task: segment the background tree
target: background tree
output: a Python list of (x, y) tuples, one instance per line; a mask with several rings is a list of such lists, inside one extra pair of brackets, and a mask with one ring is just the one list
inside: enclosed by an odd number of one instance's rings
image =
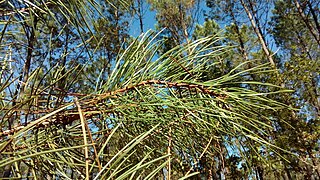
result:
[[(309, 158), (304, 158), (306, 153), (295, 149), (303, 150), (311, 144), (316, 146), (320, 145), (317, 143), (313, 143), (315, 139), (319, 139), (318, 128), (319, 117), (317, 115), (317, 100), (310, 107), (308, 102), (311, 97), (318, 97), (319, 81), (318, 73), (313, 73), (319, 70), (318, 43), (314, 35), (318, 22), (318, 16), (316, 12), (317, 3), (310, 1), (275, 1), (273, 10), (271, 2), (263, 1), (206, 1), (211, 10), (208, 17), (216, 19), (222, 23), (226, 23), (226, 32), (227, 42), (236, 45), (234, 53), (239, 54), (237, 59), (242, 59), (251, 60), (250, 66), (257, 63), (263, 63), (265, 58), (272, 64), (268, 55), (273, 54), (270, 49), (277, 47), (276, 54), (272, 56), (273, 61), (279, 69), (280, 74), (271, 74), (271, 76), (266, 74), (252, 74), (248, 77), (264, 82), (271, 82), (296, 91), (292, 96), (284, 95), (277, 95), (273, 97), (286, 104), (301, 109), (300, 113), (284, 110), (273, 114), (273, 118), (277, 124), (276, 129), (271, 137), (275, 141), (278, 146), (301, 155), (298, 156), (284, 154), (291, 163), (276, 158), (277, 165), (273, 162), (277, 169), (281, 169), (278, 174), (257, 173), (257, 178), (282, 176), (290, 179), (295, 177), (298, 178), (315, 178), (319, 176), (318, 171), (318, 162), (314, 159), (315, 155), (308, 155)], [(245, 34), (240, 33), (240, 26), (245, 27), (249, 27), (249, 31)], [(313, 140), (301, 136), (304, 134), (309, 134), (312, 132)], [(263, 161), (271, 161), (270, 157), (263, 155), (266, 159)], [(266, 46), (269, 53), (263, 48), (264, 40)], [(306, 140), (304, 143), (296, 144), (302, 140)], [(309, 154), (316, 153), (316, 151), (311, 150)], [(297, 166), (306, 166), (303, 170)], [(251, 61), (258, 58), (260, 61)], [(260, 86), (254, 87), (262, 90)], [(244, 42), (252, 42), (246, 45)], [(314, 75), (309, 76), (309, 72)], [(284, 120), (290, 124), (284, 123)], [(309, 95), (301, 95), (305, 93)], [(230, 25), (226, 22), (231, 22)]]

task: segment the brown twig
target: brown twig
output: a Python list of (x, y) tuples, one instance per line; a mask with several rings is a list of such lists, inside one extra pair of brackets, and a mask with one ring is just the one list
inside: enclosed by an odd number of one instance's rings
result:
[(188, 73), (192, 78), (193, 76), (186, 67), (185, 67), (179, 63), (176, 59), (171, 56), (169, 56), (169, 58), (179, 65), (183, 70), (184, 68), (184, 71)]

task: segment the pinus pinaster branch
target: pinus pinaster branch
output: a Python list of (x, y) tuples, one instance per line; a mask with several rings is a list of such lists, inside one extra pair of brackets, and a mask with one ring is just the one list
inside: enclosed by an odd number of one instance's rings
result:
[[(218, 93), (212, 91), (208, 89), (208, 87), (201, 85), (181, 82), (181, 83), (165, 81), (161, 80), (147, 80), (139, 83), (135, 85), (128, 86), (124, 88), (119, 89), (105, 93), (92, 95), (88, 94), (72, 93), (65, 94), (69, 96), (80, 97), (91, 97), (90, 99), (84, 100), (80, 103), (85, 105), (82, 110), (85, 112), (95, 112), (85, 115), (87, 119), (93, 116), (101, 113), (95, 107), (93, 110), (94, 105), (101, 103), (105, 99), (111, 96), (114, 96), (118, 94), (123, 93), (134, 90), (141, 87), (150, 86), (157, 88), (176, 88), (193, 89), (199, 92), (204, 94), (208, 94), (217, 98), (224, 99), (228, 96), (226, 94)], [(69, 124), (80, 119), (79, 113), (74, 109), (70, 109), (63, 112), (52, 117), (52, 118), (42, 122), (35, 127), (45, 127), (51, 125), (57, 125), (59, 124), (64, 125)], [(0, 138), (6, 136), (13, 134), (27, 126), (28, 124), (24, 125), (18, 125), (11, 129), (0, 132)]]

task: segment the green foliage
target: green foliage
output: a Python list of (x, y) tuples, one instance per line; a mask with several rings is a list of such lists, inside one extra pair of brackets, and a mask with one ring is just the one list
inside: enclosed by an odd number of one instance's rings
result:
[[(118, 57), (114, 68), (99, 94), (88, 95), (73, 93), (67, 94), (76, 104), (62, 101), (58, 104), (60, 108), (45, 115), (38, 114), (39, 118), (32, 116), (36, 108), (50, 110), (47, 104), (37, 105), (41, 98), (54, 95), (44, 95), (46, 87), (40, 85), (36, 91), (25, 92), (33, 95), (26, 99), (30, 110), (22, 110), (31, 115), (28, 119), (28, 125), (16, 127), (13, 131), (2, 132), (3, 140), (1, 144), (2, 155), (4, 160), (0, 163), (2, 168), (8, 165), (17, 164), (15, 172), (25, 169), (32, 172), (34, 177), (44, 177), (49, 174), (61, 177), (78, 178), (89, 175), (96, 178), (117, 176), (123, 178), (134, 173), (132, 177), (148, 177), (157, 174), (158, 167), (164, 167), (169, 162), (162, 160), (168, 158), (187, 163), (186, 171), (196, 171), (197, 167), (191, 164), (198, 159), (189, 160), (180, 154), (188, 154), (200, 159), (197, 154), (215, 153), (215, 148), (206, 149), (203, 145), (231, 143), (235, 140), (240, 143), (245, 139), (250, 139), (254, 142), (263, 143), (269, 147), (275, 148), (262, 137), (270, 127), (267, 117), (264, 122), (256, 121), (258, 109), (265, 109), (276, 110), (285, 106), (265, 97), (269, 93), (259, 93), (243, 88), (231, 86), (228, 84), (239, 84), (238, 79), (247, 72), (261, 71), (264, 67), (258, 67), (244, 71), (233, 70), (217, 79), (202, 80), (202, 73), (209, 69), (207, 62), (224, 51), (221, 47), (210, 46), (220, 39), (215, 37), (200, 39), (189, 44), (184, 47), (178, 46), (155, 60), (154, 55), (159, 43), (150, 41), (156, 37), (146, 34), (139, 39), (135, 41)], [(157, 132), (144, 134), (146, 127), (154, 127)], [(80, 68), (67, 72), (67, 76), (84, 70)], [(28, 90), (37, 76), (30, 76)], [(19, 155), (19, 159), (9, 159), (13, 155)], [(168, 143), (172, 144), (169, 153), (166, 147)], [(259, 130), (261, 134), (254, 133), (251, 128)], [(89, 159), (82, 154), (85, 152), (89, 153)], [(172, 166), (178, 168), (178, 164), (173, 161)], [(2, 123), (7, 121), (8, 116), (4, 116)], [(188, 56), (182, 57), (187, 52), (192, 52)], [(77, 96), (83, 96), (78, 103)], [(192, 147), (184, 142), (192, 142)], [(14, 175), (22, 177), (24, 173)], [(177, 177), (185, 174), (177, 173)], [(255, 84), (259, 82), (246, 82)], [(14, 133), (11, 137), (6, 135)]]
[[(203, 1), (88, 1), (1, 1), (0, 72), (0, 178), (37, 179), (202, 179), (274, 179), (282, 177), (286, 179), (310, 179), (319, 177), (319, 111), (319, 57), (317, 33), (319, 24), (317, 1), (275, 1), (274, 7), (263, 1), (226, 1), (214, 0), (206, 1), (209, 11), (205, 12), (205, 22), (196, 24), (204, 5)], [(148, 31), (136, 38), (129, 35), (133, 18), (138, 17), (142, 32), (147, 7), (156, 12), (156, 32)], [(258, 29), (253, 28), (245, 8), (249, 10)], [(274, 60), (279, 70), (268, 64), (270, 57)], [(261, 38), (265, 41), (271, 56), (263, 48)]]

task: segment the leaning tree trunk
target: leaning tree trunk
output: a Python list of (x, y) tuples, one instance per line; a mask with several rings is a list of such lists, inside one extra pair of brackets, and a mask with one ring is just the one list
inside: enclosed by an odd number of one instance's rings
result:
[(257, 26), (252, 14), (247, 6), (243, 0), (240, 0), (241, 4), (243, 7), (249, 19), (254, 30), (254, 31), (258, 37), (259, 40), (262, 46), (263, 50), (267, 57), (270, 63), (273, 68), (276, 68), (276, 65), (273, 59), (272, 55), (269, 50), (267, 46), (266, 42), (262, 35), (260, 27)]

